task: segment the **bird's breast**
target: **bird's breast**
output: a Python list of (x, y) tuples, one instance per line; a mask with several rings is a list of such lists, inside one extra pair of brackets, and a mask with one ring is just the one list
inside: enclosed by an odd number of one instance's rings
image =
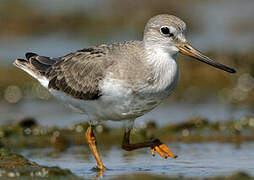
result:
[(171, 61), (170, 66), (160, 69), (156, 69), (159, 71), (151, 72), (151, 76), (154, 76), (151, 82), (147, 81), (142, 84), (137, 78), (131, 82), (124, 79), (111, 78), (113, 76), (108, 76), (101, 82), (102, 95), (100, 99), (101, 103), (107, 107), (109, 114), (104, 114), (103, 117), (107, 119), (114, 120), (127, 119), (136, 118), (150, 111), (160, 104), (173, 90), (176, 87), (178, 76), (177, 64), (174, 60), (173, 64)]
[(153, 81), (152, 82), (144, 91), (147, 91), (152, 93), (156, 95), (157, 94), (163, 96), (167, 96), (173, 91), (177, 84), (178, 80), (178, 64), (176, 60), (171, 58), (158, 58), (158, 60), (154, 62), (153, 62), (151, 66), (153, 67), (151, 71)]

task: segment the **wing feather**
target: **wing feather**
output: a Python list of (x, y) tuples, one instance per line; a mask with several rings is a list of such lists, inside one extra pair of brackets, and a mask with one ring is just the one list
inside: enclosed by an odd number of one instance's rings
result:
[(106, 57), (107, 50), (104, 46), (80, 50), (74, 53), (69, 54), (65, 56), (61, 57), (61, 61), (51, 66), (46, 75), (49, 80), (48, 88), (49, 88), (65, 92), (67, 94), (75, 98), (86, 100), (91, 100), (98, 99), (101, 95), (101, 91), (99, 87), (99, 83), (103, 78), (105, 74), (105, 70), (113, 63), (108, 59)]

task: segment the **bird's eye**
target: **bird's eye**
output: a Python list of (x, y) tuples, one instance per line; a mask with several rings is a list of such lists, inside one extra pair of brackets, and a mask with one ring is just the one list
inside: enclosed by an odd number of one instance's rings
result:
[(169, 28), (164, 26), (163, 28), (162, 26), (160, 30), (162, 34), (168, 36), (169, 37), (173, 37), (174, 35), (175, 34), (171, 33)]

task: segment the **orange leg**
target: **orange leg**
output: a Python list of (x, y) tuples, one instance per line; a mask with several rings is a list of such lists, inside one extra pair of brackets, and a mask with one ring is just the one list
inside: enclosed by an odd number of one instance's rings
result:
[(94, 157), (97, 162), (97, 164), (98, 168), (102, 171), (105, 171), (105, 168), (99, 155), (96, 145), (96, 139), (93, 132), (93, 126), (89, 126), (86, 132), (86, 139), (92, 153)]
[(129, 141), (130, 135), (130, 130), (125, 131), (125, 132), (122, 144), (122, 148), (128, 151), (130, 151), (141, 148), (150, 147), (151, 149), (152, 155), (155, 156), (155, 151), (162, 157), (166, 159), (168, 157), (175, 158), (178, 157), (174, 155), (171, 151), (165, 144), (161, 143), (159, 139), (153, 139), (146, 142), (133, 144), (130, 144), (130, 139)]

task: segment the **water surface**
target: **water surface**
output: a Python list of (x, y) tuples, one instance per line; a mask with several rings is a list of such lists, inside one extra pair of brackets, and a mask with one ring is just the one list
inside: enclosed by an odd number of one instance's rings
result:
[[(254, 154), (252, 150), (254, 149), (254, 143), (246, 143), (239, 145), (214, 143), (192, 144), (174, 143), (169, 146), (173, 152), (176, 152), (179, 157), (176, 159), (163, 159), (157, 155), (156, 157), (152, 157), (149, 149), (138, 150), (131, 152), (127, 152), (123, 150), (119, 149), (120, 145), (109, 149), (104, 147), (99, 148), (102, 152), (102, 158), (108, 170), (103, 174), (109, 179), (123, 174), (142, 173), (146, 173), (158, 175), (162, 175), (172, 177), (178, 176), (193, 177), (227, 176), (237, 171), (243, 171), (248, 173), (253, 176), (254, 174)], [(62, 168), (67, 168), (77, 175), (86, 178), (92, 178), (98, 175), (90, 169), (95, 166), (95, 161), (91, 156), (89, 150), (85, 147), (72, 147), (68, 151), (57, 156), (48, 156), (49, 149), (26, 151), (22, 153), (31, 160), (43, 165), (52, 166), (59, 166)]]

